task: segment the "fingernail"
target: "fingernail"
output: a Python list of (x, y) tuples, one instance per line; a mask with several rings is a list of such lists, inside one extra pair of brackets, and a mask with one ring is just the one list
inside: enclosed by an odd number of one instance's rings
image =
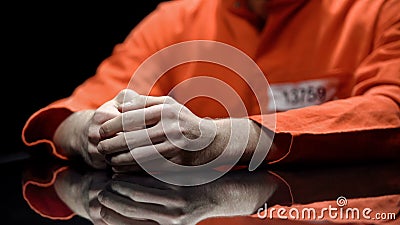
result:
[(101, 138), (104, 138), (105, 135), (105, 131), (103, 127), (100, 127), (99, 130), (99, 134)]
[(106, 215), (106, 211), (104, 207), (101, 207), (100, 214), (100, 215), (103, 219)]
[(99, 153), (103, 153), (103, 149), (104, 150), (101, 144), (100, 143), (97, 145), (97, 149)]
[(104, 197), (104, 196), (103, 192), (100, 192), (97, 197), (98, 201), (101, 202), (103, 201)]

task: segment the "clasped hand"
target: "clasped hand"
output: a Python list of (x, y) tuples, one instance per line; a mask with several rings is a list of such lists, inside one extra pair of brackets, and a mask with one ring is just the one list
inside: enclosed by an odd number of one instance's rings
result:
[(131, 90), (127, 89), (120, 92), (114, 99), (104, 104), (108, 106), (114, 106), (109, 109), (115, 112), (116, 108), (118, 112), (114, 117), (105, 121), (102, 115), (107, 115), (104, 111), (104, 107), (100, 107), (101, 112), (95, 112), (93, 118), (98, 119), (102, 123), (98, 129), (99, 140), (97, 145), (97, 149), (100, 154), (104, 155), (106, 162), (116, 171), (140, 170), (139, 162), (145, 164), (156, 164), (159, 168), (163, 162), (159, 160), (164, 158), (174, 163), (184, 165), (199, 165), (207, 162), (218, 156), (219, 152), (210, 153), (211, 149), (210, 147), (217, 133), (217, 126), (215, 120), (201, 118), (192, 113), (190, 110), (170, 97), (166, 96), (157, 97), (140, 95)]

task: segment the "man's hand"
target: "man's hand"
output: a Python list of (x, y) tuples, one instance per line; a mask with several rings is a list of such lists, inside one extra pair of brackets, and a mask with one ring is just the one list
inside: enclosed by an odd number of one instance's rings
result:
[(205, 149), (214, 141), (216, 134), (217, 126), (214, 120), (200, 118), (194, 114), (187, 108), (170, 97), (158, 97), (137, 95), (130, 101), (120, 105), (119, 109), (122, 113), (114, 118), (107, 121), (100, 126), (100, 134), (102, 139), (97, 146), (100, 153), (108, 156), (110, 164), (119, 168), (137, 168), (137, 161), (145, 163), (150, 163), (160, 156), (154, 152), (158, 152), (164, 157), (177, 164), (190, 165), (196, 165), (204, 163), (219, 155), (219, 152), (205, 152)]
[(61, 151), (65, 155), (70, 158), (75, 156), (82, 157), (86, 163), (95, 168), (102, 169), (106, 167), (104, 156), (98, 152), (97, 145), (100, 140), (99, 127), (105, 122), (119, 115), (118, 107), (124, 100), (128, 100), (134, 96), (131, 95), (138, 95), (134, 92), (128, 92), (128, 95), (124, 89), (113, 99), (105, 103), (96, 110), (91, 110), (79, 111), (72, 114), (60, 124), (55, 133), (53, 139), (56, 145)]

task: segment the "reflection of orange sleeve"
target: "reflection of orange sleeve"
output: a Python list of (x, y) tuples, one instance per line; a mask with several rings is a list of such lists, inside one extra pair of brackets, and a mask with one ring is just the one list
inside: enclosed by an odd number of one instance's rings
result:
[(24, 199), (29, 204), (30, 208), (40, 215), (44, 217), (52, 219), (67, 220), (71, 218), (75, 215), (71, 210), (58, 196), (55, 190), (53, 185), (58, 174), (63, 171), (67, 169), (67, 167), (62, 167), (57, 169), (45, 178), (31, 177), (29, 175), (25, 175), (24, 177), (22, 189)]
[[(372, 50), (366, 49), (362, 51), (370, 52), (361, 62), (355, 70), (354, 75), (355, 82), (349, 98), (336, 100), (319, 105), (286, 111), (277, 113), (276, 121), (277, 147), (281, 146), (281, 157), (270, 159), (274, 162), (299, 162), (303, 163), (312, 162), (322, 162), (329, 161), (333, 162), (354, 161), (367, 159), (372, 160), (399, 158), (400, 154), (400, 112), (399, 108), (400, 100), (400, 28), (399, 3), (394, 1), (389, 2), (383, 5), (378, 18), (374, 32), (371, 37), (362, 37), (366, 40), (370, 39), (374, 40)], [(254, 116), (251, 118), (274, 131), (274, 124), (268, 124), (269, 115), (263, 116)], [(349, 46), (348, 42), (358, 42), (362, 40), (354, 40), (344, 39), (335, 46), (335, 51), (342, 52), (341, 46)], [(347, 57), (349, 61), (357, 57), (361, 50), (353, 51), (349, 49)], [(359, 21), (350, 14), (346, 19), (350, 24), (354, 21)], [(302, 54), (294, 49), (290, 54), (297, 54), (300, 58)], [(340, 32), (335, 29), (332, 34), (332, 38)], [(366, 18), (370, 12), (372, 17), (374, 10), (366, 11)], [(332, 63), (338, 60), (332, 55)], [(343, 29), (342, 33), (349, 32)], [(327, 57), (323, 55), (319, 57)]]

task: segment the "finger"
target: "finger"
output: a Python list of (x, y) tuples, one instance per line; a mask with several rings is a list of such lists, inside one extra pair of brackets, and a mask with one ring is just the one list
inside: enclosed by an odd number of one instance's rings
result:
[(105, 155), (109, 154), (116, 153), (129, 150), (128, 145), (127, 146), (125, 135), (122, 133), (111, 138), (100, 141), (97, 146), (97, 150), (102, 154)]
[(111, 137), (116, 135), (117, 133), (122, 132), (123, 132), (123, 118), (122, 114), (119, 115), (109, 120), (104, 122), (99, 128), (99, 133), (100, 139), (103, 139)]
[(98, 199), (101, 204), (106, 207), (113, 210), (118, 213), (126, 217), (140, 219), (157, 218), (165, 212), (165, 207), (155, 204), (149, 204), (140, 202), (136, 202), (129, 199), (118, 194), (108, 191), (102, 191), (99, 195)]
[(162, 158), (169, 158), (174, 156), (179, 153), (180, 150), (173, 145), (168, 142), (163, 142), (154, 145), (150, 145), (138, 147), (133, 149), (128, 152), (122, 153), (111, 157), (110, 161), (111, 165), (126, 165), (137, 164), (138, 160), (141, 163), (145, 163)]
[(98, 108), (95, 111), (91, 119), (93, 123), (99, 125), (110, 119), (111, 119), (119, 115), (120, 113), (118, 110), (118, 103), (117, 103), (113, 100), (109, 100), (111, 101), (106, 102)]
[(148, 96), (140, 95), (133, 99), (118, 106), (118, 110), (121, 112), (125, 112), (135, 110), (142, 108), (144, 108), (155, 105), (162, 104), (171, 104), (175, 102), (171, 97), (167, 96), (155, 97), (157, 96)]
[(148, 220), (142, 220), (131, 218), (126, 217), (118, 213), (113, 210), (103, 206), (100, 213), (103, 221), (107, 224), (110, 225), (132, 224), (139, 225), (159, 225), (156, 222)]
[(110, 157), (108, 160), (108, 164), (114, 167), (129, 166), (138, 166), (138, 164), (137, 162), (132, 155), (128, 152), (126, 153), (122, 153), (114, 156), (110, 156)]
[(124, 104), (122, 103), (130, 101), (135, 98), (140, 95), (132, 89), (123, 89), (118, 93), (114, 99), (118, 104)]
[(138, 161), (135, 159), (137, 163), (142, 169), (148, 173), (162, 173), (166, 174), (162, 176), (173, 176), (175, 175), (169, 173), (174, 172), (174, 173), (178, 172), (181, 173), (182, 171), (183, 173), (186, 168), (187, 167), (178, 166), (183, 164), (179, 163), (176, 162), (182, 162), (181, 158), (179, 151), (181, 150), (177, 150), (177, 152), (172, 152), (170, 153), (176, 155), (171, 158), (157, 157), (153, 157), (156, 158), (152, 160), (148, 160), (144, 162), (140, 161)]
[(92, 144), (93, 144), (97, 145), (100, 140), (100, 136), (99, 131), (100, 125), (95, 125), (93, 124), (89, 126), (88, 131), (88, 141)]
[[(153, 145), (149, 145), (135, 148), (131, 150), (129, 152), (137, 162), (145, 163), (154, 160), (161, 158), (170, 158), (178, 154), (179, 154), (180, 150), (174, 145), (167, 140), (166, 141)], [(114, 160), (119, 160), (119, 156), (115, 156)]]
[(112, 179), (114, 181), (118, 181), (143, 185), (141, 186), (154, 187), (160, 189), (172, 189), (174, 190), (180, 188), (179, 186), (169, 184), (159, 180), (147, 174), (143, 176), (142, 176), (135, 174), (122, 174), (118, 173), (120, 174), (113, 174)]
[(90, 183), (90, 188), (88, 191), (89, 200), (90, 199), (96, 199), (97, 201), (97, 197), (98, 195), (111, 180), (110, 178), (107, 178), (107, 180), (98, 180), (99, 178), (94, 176)]
[(90, 200), (89, 203), (89, 209), (88, 213), (90, 218), (93, 220), (97, 220), (101, 219), (100, 213), (101, 207), (102, 206), (98, 200), (96, 194), (96, 198)]
[(110, 189), (121, 195), (125, 196), (137, 202), (141, 202), (159, 204), (172, 207), (185, 207), (185, 201), (183, 197), (177, 191), (169, 189), (159, 189), (155, 187), (147, 187), (137, 184), (127, 182), (119, 181), (113, 181), (109, 184)]
[(82, 151), (87, 151), (83, 156), (84, 160), (90, 165), (95, 168), (100, 169), (104, 169), (106, 168), (106, 164), (105, 159), (103, 155), (99, 153), (96, 146), (92, 144), (89, 144), (87, 149)]
[[(147, 173), (182, 172), (185, 170), (185, 167), (177, 166), (178, 165), (183, 165), (182, 157), (179, 149), (168, 152), (168, 154), (173, 155), (165, 158), (157, 152), (158, 157), (152, 157), (155, 159), (150, 160), (148, 159), (144, 161), (139, 161), (134, 158), (129, 152), (120, 154), (116, 156), (112, 156), (109, 160), (109, 164), (113, 167), (113, 171), (117, 173), (124, 173), (132, 171), (146, 171)], [(118, 156), (119, 160), (114, 158)], [(176, 165), (171, 167), (171, 164)], [(133, 166), (135, 168), (130, 168)], [(120, 158), (125, 157), (122, 159)]]
[[(111, 165), (114, 172), (117, 173), (141, 172), (146, 173), (150, 173), (154, 172), (157, 173), (163, 171), (168, 171), (169, 169), (169, 164), (165, 163), (169, 161), (163, 157), (158, 158), (154, 160), (152, 160), (145, 162), (141, 162), (140, 164), (132, 157), (134, 156), (129, 156), (133, 159), (132, 160), (131, 162), (127, 161), (125, 165), (115, 165), (111, 162), (111, 158), (109, 164)], [(169, 171), (173, 171), (175, 170), (171, 170)]]
[(152, 128), (121, 133), (114, 137), (100, 141), (97, 146), (98, 151), (103, 154), (111, 154), (125, 151), (129, 151), (129, 149), (137, 148), (142, 146), (151, 145), (156, 142), (162, 141), (165, 137), (162, 129), (158, 129), (155, 127), (150, 127)]
[(104, 138), (110, 137), (115, 135), (116, 133), (126, 131), (124, 132), (140, 129), (147, 125), (151, 125), (160, 120), (163, 107), (163, 105), (156, 105), (141, 109), (126, 112), (114, 118), (107, 121), (100, 126), (99, 132), (101, 137)]
[(143, 169), (138, 165), (133, 164), (131, 165), (112, 165), (112, 169), (114, 173), (129, 173), (133, 172), (138, 173), (144, 173)]

